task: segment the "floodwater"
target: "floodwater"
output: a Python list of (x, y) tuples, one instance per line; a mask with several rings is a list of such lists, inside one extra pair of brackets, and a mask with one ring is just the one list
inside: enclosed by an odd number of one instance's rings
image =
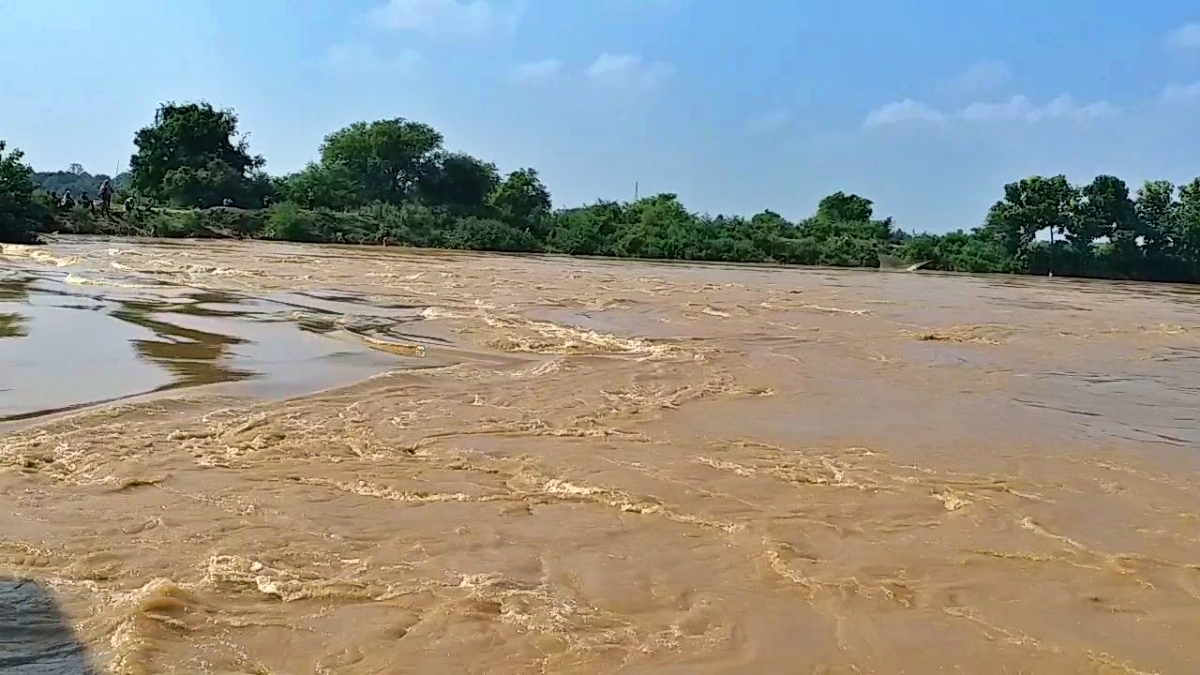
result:
[[(1200, 671), (1200, 295), (1186, 287), (1067, 280), (589, 260), (255, 243), (78, 239), (0, 252), (0, 416), (0, 575), (46, 588), (99, 671), (117, 673), (646, 673), (1025, 673), (1168, 674)], [(45, 659), (60, 658), (62, 635), (46, 641)], [(33, 629), (24, 660), (36, 662), (39, 631)]]
[(246, 381), (242, 391), (265, 395), (272, 393), (306, 393), (329, 386), (352, 384), (389, 368), (396, 360), (376, 353), (380, 346), (397, 344), (420, 350), (420, 345), (394, 341), (399, 328), (419, 317), (414, 313), (375, 311), (346, 322), (339, 306), (316, 294), (276, 293), (264, 298), (158, 284), (136, 284), (127, 274), (93, 278), (71, 272), (20, 270), (0, 279), (0, 361), (0, 422), (37, 417), (173, 389)]

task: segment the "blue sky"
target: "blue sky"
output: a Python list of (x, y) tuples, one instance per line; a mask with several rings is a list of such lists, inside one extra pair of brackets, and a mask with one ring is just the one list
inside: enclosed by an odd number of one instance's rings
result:
[(1200, 175), (1200, 9), (1182, 0), (1161, 0), (1138, 7), (1113, 0), (1069, 3), (848, 0), (814, 3), (773, 0), (8, 0), (0, 1), (0, 37), (5, 63), (0, 72), (0, 135), (42, 170), (78, 162), (97, 173), (127, 165), (135, 130), (149, 122), (160, 101), (204, 99), (237, 110), (254, 151), (265, 155), (272, 173), (293, 171), (315, 157), (322, 136), (353, 121), (401, 116), (430, 123), (444, 133), (447, 146), (493, 160), (503, 169), (536, 166), (561, 206), (632, 196), (635, 180), (643, 193), (676, 192), (693, 210), (750, 214), (769, 207), (793, 219), (809, 215), (822, 195), (839, 190), (862, 193), (905, 229), (940, 231), (977, 225), (1006, 182), (1033, 173), (1065, 173), (1078, 182), (1112, 172), (1135, 184), (1152, 177), (1184, 181)]

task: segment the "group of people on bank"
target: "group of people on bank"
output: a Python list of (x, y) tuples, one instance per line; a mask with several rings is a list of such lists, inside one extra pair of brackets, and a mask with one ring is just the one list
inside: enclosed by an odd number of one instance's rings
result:
[(53, 205), (58, 209), (69, 210), (81, 206), (92, 212), (98, 207), (103, 215), (107, 216), (111, 214), (111, 204), (115, 192), (110, 179), (105, 179), (101, 185), (97, 199), (92, 199), (86, 191), (82, 192), (78, 200), (74, 196), (71, 191), (67, 190), (61, 195), (53, 191), (49, 193)]

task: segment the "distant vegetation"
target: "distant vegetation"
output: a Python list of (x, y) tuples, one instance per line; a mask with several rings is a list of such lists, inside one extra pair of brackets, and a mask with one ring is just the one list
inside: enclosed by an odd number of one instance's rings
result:
[[(973, 272), (1023, 273), (1200, 282), (1200, 178), (1178, 188), (1166, 180), (1147, 182), (1132, 195), (1128, 186), (1115, 176), (1099, 176), (1085, 186), (1072, 185), (1064, 176), (1033, 176), (1009, 184), (978, 228), (940, 235), (904, 233), (888, 218), (878, 219), (868, 198), (839, 192), (822, 199), (813, 216), (794, 223), (769, 210), (749, 218), (690, 213), (673, 194), (661, 194), (630, 202), (601, 201), (585, 207), (553, 209), (550, 193), (531, 167), (503, 174), (492, 163), (444, 148), (442, 134), (426, 124), (401, 118), (357, 123), (326, 136), (316, 161), (295, 174), (273, 177), (264, 172), (265, 159), (251, 153), (234, 112), (203, 103), (169, 104), (159, 107), (152, 124), (137, 132), (128, 172), (114, 180), (118, 190), (113, 215), (104, 217), (85, 203), (70, 209), (51, 202), (49, 192), (95, 195), (104, 176), (89, 174), (76, 164), (64, 172), (34, 173), (18, 152), (0, 150), (0, 241), (25, 241), (38, 232), (110, 233), (174, 237), (241, 237), (313, 242), (336, 242), (505, 251), (538, 251), (622, 257), (872, 267), (883, 260), (925, 264), (928, 269)], [(1038, 234), (1052, 232), (1054, 243), (1040, 240)]]
[[(63, 194), (68, 191), (77, 197), (84, 195), (95, 197), (98, 193), (103, 181), (113, 178), (106, 174), (89, 174), (80, 164), (73, 164), (65, 171), (43, 172), (33, 172), (32, 179), (38, 188), (47, 193)], [(114, 183), (118, 189), (128, 185), (131, 176), (127, 171), (116, 176)]]

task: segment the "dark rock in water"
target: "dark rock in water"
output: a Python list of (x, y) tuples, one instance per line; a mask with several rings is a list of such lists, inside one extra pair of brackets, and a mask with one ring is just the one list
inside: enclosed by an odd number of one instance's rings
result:
[(53, 595), (35, 582), (24, 580), (0, 580), (0, 672), (9, 675), (95, 675), (86, 653)]

